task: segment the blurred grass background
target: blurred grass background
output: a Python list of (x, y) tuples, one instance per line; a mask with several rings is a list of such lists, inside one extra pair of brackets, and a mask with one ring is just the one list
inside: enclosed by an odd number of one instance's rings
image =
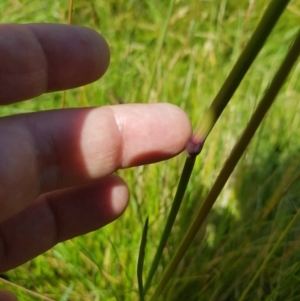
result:
[[(84, 87), (68, 91), (66, 97), (67, 107), (79, 107), (141, 102), (168, 102), (178, 105), (186, 111), (195, 128), (211, 102), (252, 33), (269, 1), (259, 0), (210, 0), (177, 0), (159, 58), (157, 66), (153, 65), (169, 2), (165, 0), (140, 1), (136, 0), (74, 0), (73, 24), (93, 27), (106, 38), (111, 49), (111, 65), (106, 75), (99, 81)], [(268, 115), (218, 200), (206, 223), (206, 231), (201, 232), (181, 264), (171, 284), (167, 288), (162, 300), (239, 300), (266, 257), (300, 207), (300, 63), (298, 62)], [(184, 153), (173, 159), (157, 164), (117, 172), (127, 181), (131, 191), (131, 201), (128, 209), (120, 219), (103, 229), (58, 245), (43, 255), (6, 274), (13, 283), (55, 300), (138, 300), (136, 264), (143, 223), (148, 215), (150, 219), (145, 268), (147, 273), (167, 216), (186, 155)], [(153, 286), (157, 283), (165, 266), (172, 256), (208, 190), (283, 58), (299, 27), (300, 22), (300, 0), (292, 0), (267, 42), (209, 137), (200, 158), (198, 158), (186, 196)], [(244, 300), (298, 300), (300, 295), (300, 220), (296, 221), (263, 269)], [(0, 0), (0, 22), (37, 22), (67, 23), (69, 0)], [(62, 107), (62, 93), (50, 93), (29, 101), (0, 108), (0, 116)], [(14, 290), (21, 300), (38, 300), (28, 294), (0, 282), (0, 287)], [(150, 84), (151, 72), (155, 66), (155, 78), (152, 88)]]

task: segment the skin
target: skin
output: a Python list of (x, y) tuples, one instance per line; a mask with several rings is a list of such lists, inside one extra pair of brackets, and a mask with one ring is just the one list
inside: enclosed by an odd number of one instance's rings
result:
[[(120, 178), (113, 174), (117, 169), (152, 163), (170, 158), (181, 152), (191, 134), (191, 126), (188, 118), (182, 110), (170, 104), (124, 105), (92, 108), (57, 110), (12, 116), (0, 118), (0, 273), (10, 270), (44, 252), (58, 243), (100, 228), (113, 221), (123, 213), (129, 200), (129, 192), (125, 182)], [(87, 84), (100, 78), (108, 68), (110, 56), (108, 45), (103, 38), (93, 30), (83, 27), (48, 24), (10, 25), (3, 23), (0, 27), (0, 104), (12, 103), (32, 98), (44, 93), (71, 88)], [(0, 294), (0, 300), (11, 301), (17, 298), (3, 290)]]

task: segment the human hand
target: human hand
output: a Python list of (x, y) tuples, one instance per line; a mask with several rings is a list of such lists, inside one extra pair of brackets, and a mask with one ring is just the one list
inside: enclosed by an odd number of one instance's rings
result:
[[(56, 110), (0, 118), (0, 273), (9, 270), (44, 252), (56, 244), (76, 236), (98, 229), (111, 222), (121, 215), (127, 205), (129, 194), (125, 181), (113, 174), (117, 169), (155, 162), (169, 158), (182, 151), (191, 133), (190, 121), (179, 108), (169, 104), (136, 104), (91, 108)], [(50, 24), (0, 25), (0, 55), (1, 59), (0, 72), (0, 104), (12, 103), (34, 97), (43, 93), (71, 88), (92, 82), (103, 75), (109, 64), (109, 49), (103, 38), (93, 30), (82, 27)], [(0, 294), (0, 300), (13, 300), (6, 296)]]

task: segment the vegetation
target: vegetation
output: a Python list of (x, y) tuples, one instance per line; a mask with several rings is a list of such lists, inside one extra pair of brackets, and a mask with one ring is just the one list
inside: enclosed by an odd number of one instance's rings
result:
[[(300, 294), (300, 287), (296, 284), (300, 276), (299, 234), (300, 158), (300, 62), (294, 68), (271, 109), (239, 163), (205, 222), (163, 293), (163, 300), (296, 300)], [(252, 34), (269, 2), (261, 0), (245, 1), (224, 0), (220, 1), (188, 0), (175, 0), (166, 35), (163, 31), (170, 1), (107, 0), (74, 0), (73, 23), (88, 26), (100, 31), (111, 46), (112, 59), (110, 67), (104, 78), (91, 85), (66, 92), (66, 107), (76, 107), (141, 102), (168, 102), (178, 105), (186, 111), (196, 128)], [(131, 202), (129, 208), (119, 220), (101, 230), (60, 244), (41, 256), (6, 274), (10, 281), (18, 285), (19, 289), (0, 282), (0, 286), (14, 290), (21, 300), (39, 300), (22, 288), (38, 293), (49, 299), (60, 300), (139, 300), (138, 282), (136, 276), (137, 258), (145, 220), (149, 216), (148, 233), (144, 269), (147, 275), (175, 193), (186, 155), (184, 153), (174, 159), (157, 164), (117, 172), (128, 182), (131, 192)], [(292, 0), (269, 37), (266, 44), (209, 136), (194, 169), (182, 206), (149, 291), (152, 295), (166, 267), (171, 260), (236, 141), (247, 124), (255, 108), (285, 56), (299, 29), (300, 0)], [(0, 22), (44, 22), (67, 23), (69, 5), (64, 1), (18, 0), (2, 0), (0, 4)], [(0, 108), (1, 116), (25, 112), (38, 111), (62, 107), (62, 93), (51, 93), (33, 100)]]

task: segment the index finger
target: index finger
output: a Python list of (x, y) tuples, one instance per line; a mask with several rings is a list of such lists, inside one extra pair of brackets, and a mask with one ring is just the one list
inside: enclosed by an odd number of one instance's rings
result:
[(191, 127), (189, 119), (183, 111), (174, 105), (161, 103), (159, 104), (130, 104), (107, 107), (58, 110), (11, 116), (0, 119), (0, 139), (2, 143), (0, 149), (1, 162), (0, 167), (0, 222), (22, 210), (35, 200), (40, 194), (70, 187), (78, 186), (109, 175), (120, 168), (125, 168), (152, 163), (171, 158), (183, 150), (187, 141), (191, 134)]
[(87, 84), (96, 80), (102, 76), (108, 68), (110, 56), (109, 48), (103, 37), (95, 31), (91, 29), (79, 26), (73, 26), (57, 24), (30, 24), (26, 25), (10, 24), (2, 24), (0, 27), (0, 55), (1, 59), (0, 70), (0, 104), (4, 104), (11, 103), (32, 98), (46, 92), (68, 89)]

